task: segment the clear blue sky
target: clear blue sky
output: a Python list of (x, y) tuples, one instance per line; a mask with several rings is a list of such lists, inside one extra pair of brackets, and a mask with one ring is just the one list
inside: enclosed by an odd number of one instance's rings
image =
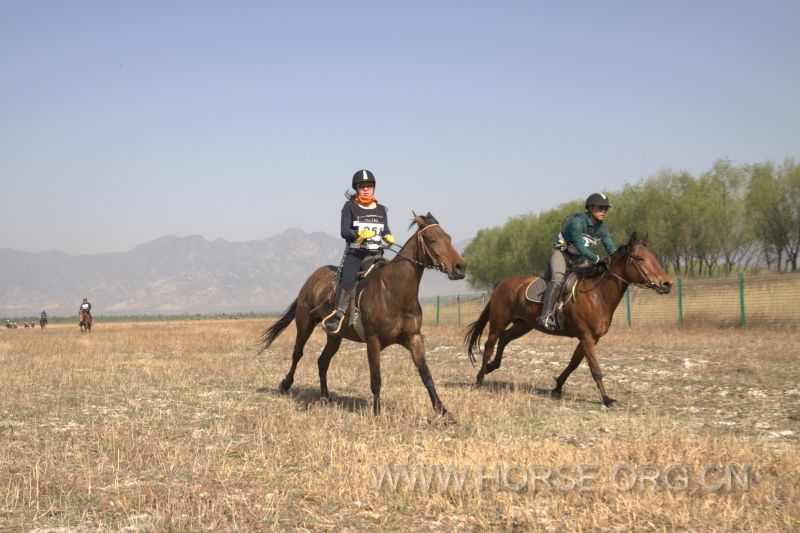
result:
[(300, 1), (292, 2), (30, 1), (0, 0), (0, 246), (27, 251), (61, 250), (71, 253), (117, 252), (170, 233), (240, 241), (265, 238), (292, 227), (338, 235), (339, 213), (352, 173), (363, 166), (376, 172), (378, 200), (387, 205), (395, 234), (404, 239), (412, 210), (433, 212), (456, 241), (471, 237), (481, 228), (502, 224), (508, 217), (547, 209), (597, 190), (616, 190), (667, 167), (699, 174), (723, 156), (742, 164), (800, 156), (800, 2), (648, 2)]

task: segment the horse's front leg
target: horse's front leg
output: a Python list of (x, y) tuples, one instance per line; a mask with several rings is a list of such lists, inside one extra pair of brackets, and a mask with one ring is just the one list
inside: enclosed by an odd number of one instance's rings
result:
[(551, 392), (551, 397), (559, 399), (562, 397), (562, 387), (572, 372), (578, 367), (585, 356), (585, 351), (581, 342), (575, 349), (571, 359), (567, 366), (557, 378), (555, 378), (556, 382), (556, 387)]
[(376, 416), (380, 413), (381, 409), (380, 399), (381, 381), (380, 358), (381, 352), (381, 347), (380, 340), (376, 337), (370, 337), (366, 339), (367, 353), (370, 370), (370, 382), (373, 395), (373, 412)]
[(596, 353), (596, 342), (594, 338), (581, 340), (581, 345), (584, 345), (586, 358), (589, 365), (591, 374), (595, 381), (600, 392), (603, 403), (606, 407), (611, 406), (616, 400), (607, 396), (604, 386), (602, 373)]
[(440, 416), (452, 418), (447, 411), (437, 393), (432, 376), (426, 361), (423, 337), (419, 332), (411, 336), (406, 346), (411, 353), (412, 359), (416, 366), (423, 383), (428, 391), (434, 409)]

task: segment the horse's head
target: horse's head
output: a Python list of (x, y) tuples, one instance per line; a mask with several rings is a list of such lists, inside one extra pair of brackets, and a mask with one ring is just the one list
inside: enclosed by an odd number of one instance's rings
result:
[(636, 232), (632, 232), (628, 243), (617, 251), (612, 259), (612, 271), (621, 278), (630, 283), (646, 288), (650, 288), (661, 294), (668, 294), (672, 287), (671, 277), (667, 274), (658, 262), (654, 254), (646, 248), (647, 240), (647, 234), (642, 240), (638, 240)]
[(429, 211), (424, 217), (413, 213), (414, 217), (412, 225), (418, 225), (417, 234), (419, 260), (426, 266), (438, 269), (446, 273), (451, 281), (465, 278), (466, 264), (464, 260), (452, 245), (450, 235), (444, 231)]

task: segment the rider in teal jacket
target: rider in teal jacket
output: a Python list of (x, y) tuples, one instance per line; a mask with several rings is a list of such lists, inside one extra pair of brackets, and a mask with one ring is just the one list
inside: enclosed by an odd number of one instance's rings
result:
[(587, 199), (585, 204), (586, 212), (573, 214), (565, 220), (559, 233), (552, 243), (553, 250), (544, 277), (548, 282), (544, 295), (540, 314), (537, 320), (537, 325), (549, 331), (555, 330), (555, 320), (552, 313), (568, 267), (601, 263), (601, 257), (589, 249), (600, 241), (609, 255), (615, 253), (616, 247), (604, 223), (605, 215), (611, 207), (606, 196), (599, 193), (593, 193)]
[(609, 255), (614, 253), (616, 248), (604, 223), (594, 219), (588, 210), (585, 212), (576, 214), (566, 219), (560, 233), (553, 241), (552, 245), (555, 250), (565, 248), (565, 251), (575, 257), (581, 255), (593, 264), (598, 262), (599, 256), (589, 248), (601, 241)]

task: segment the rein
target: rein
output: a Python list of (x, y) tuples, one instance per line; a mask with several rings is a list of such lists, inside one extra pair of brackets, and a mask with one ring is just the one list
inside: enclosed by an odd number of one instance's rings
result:
[(651, 276), (646, 274), (629, 253), (623, 273), (627, 275), (627, 271), (632, 263), (642, 278), (646, 280), (644, 283), (632, 281), (616, 274), (610, 270), (612, 264), (614, 259), (612, 255), (607, 268), (600, 276), (598, 280), (591, 288), (584, 290), (578, 290), (578, 292), (583, 293), (590, 292), (596, 288), (602, 281), (607, 273), (628, 285), (632, 284), (638, 287), (648, 289), (653, 289), (660, 293), (660, 287), (653, 281)]

